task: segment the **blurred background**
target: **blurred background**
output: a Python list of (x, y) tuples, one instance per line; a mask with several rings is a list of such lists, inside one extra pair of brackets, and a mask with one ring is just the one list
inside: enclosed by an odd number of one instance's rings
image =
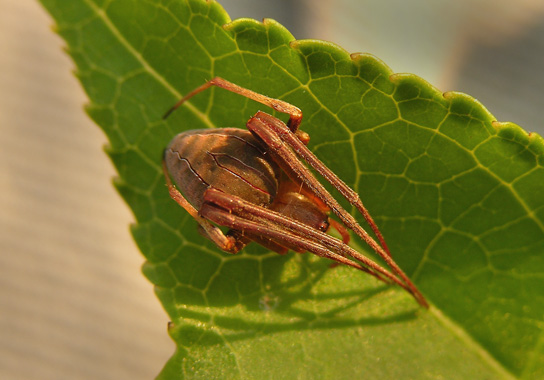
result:
[[(139, 269), (144, 261), (130, 236), (128, 226), (133, 220), (131, 213), (110, 183), (115, 171), (101, 148), (106, 142), (105, 136), (87, 117), (82, 108), (87, 99), (72, 72), (73, 64), (64, 52), (62, 39), (51, 32), (52, 20), (37, 1), (0, 0), (0, 337), (0, 379), (148, 379), (156, 376), (175, 348), (166, 332), (167, 317)], [(544, 2), (540, 0), (460, 0), (456, 1), (404, 0), (221, 0), (222, 4), (231, 17), (272, 18), (286, 26), (297, 39), (313, 38), (335, 42), (350, 52), (368, 52), (380, 58), (396, 72), (410, 72), (419, 75), (443, 92), (453, 90), (467, 93), (481, 101), (498, 120), (515, 122), (526, 130), (544, 134), (544, 123), (538, 114), (544, 107)]]

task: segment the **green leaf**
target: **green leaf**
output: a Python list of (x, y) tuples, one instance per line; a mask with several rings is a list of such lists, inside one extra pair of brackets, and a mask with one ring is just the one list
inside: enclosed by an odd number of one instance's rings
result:
[[(544, 146), (542, 138), (510, 123), (499, 123), (478, 101), (459, 93), (442, 94), (415, 75), (393, 75), (381, 61), (369, 55), (350, 55), (337, 46), (319, 41), (296, 41), (278, 22), (243, 19), (232, 22), (217, 2), (197, 0), (136, 1), (132, 0), (41, 0), (57, 21), (57, 27), (77, 67), (77, 75), (91, 100), (86, 110), (109, 137), (108, 153), (120, 175), (115, 184), (138, 220), (131, 230), (147, 260), (144, 270), (172, 321), (169, 331), (178, 348), (159, 378), (245, 379), (336, 378), (492, 379), (509, 378), (544, 378), (543, 298), (544, 280)], [(381, 285), (368, 276), (348, 268), (330, 269), (327, 261), (307, 254), (278, 255), (256, 246), (230, 257), (199, 235), (194, 221), (168, 197), (160, 168), (161, 152), (175, 134), (188, 129), (242, 126), (259, 107), (254, 102), (216, 88), (198, 95), (164, 122), (160, 117), (177, 99), (214, 76), (220, 76), (247, 88), (297, 105), (304, 111), (303, 129), (311, 134), (310, 148), (344, 180), (355, 188), (380, 226), (399, 265), (406, 270), (433, 305), (429, 311), (419, 309), (407, 293)]]

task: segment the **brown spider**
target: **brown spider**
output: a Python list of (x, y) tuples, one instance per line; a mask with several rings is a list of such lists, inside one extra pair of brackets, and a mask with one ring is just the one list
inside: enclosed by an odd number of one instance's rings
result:
[[(223, 250), (235, 254), (252, 240), (282, 255), (290, 249), (299, 252), (309, 252), (361, 270), (387, 283), (395, 283), (411, 293), (420, 305), (428, 307), (425, 298), (393, 260), (383, 237), (358, 195), (341, 180), (308, 149), (309, 135), (298, 129), (302, 118), (302, 111), (291, 104), (259, 94), (216, 77), (185, 96), (165, 114), (164, 119), (189, 98), (212, 86), (217, 86), (261, 103), (290, 116), (288, 124), (260, 110), (247, 123), (247, 130), (232, 128), (187, 131), (177, 135), (164, 151), (163, 168), (170, 196), (199, 223), (201, 232)], [(376, 242), (319, 182), (297, 156), (301, 158), (327, 180), (353, 205), (359, 210), (371, 227), (380, 242)], [(392, 273), (347, 245), (350, 236), (345, 227), (328, 216), (330, 211), (369, 245), (391, 267)], [(343, 241), (326, 234), (331, 226), (341, 234)], [(213, 223), (230, 228), (226, 235)], [(180, 191), (173, 185), (170, 174)]]

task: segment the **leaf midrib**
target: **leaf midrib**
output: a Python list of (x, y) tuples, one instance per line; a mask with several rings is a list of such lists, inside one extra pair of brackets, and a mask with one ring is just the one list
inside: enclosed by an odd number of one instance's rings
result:
[[(143, 57), (124, 37), (111, 21), (104, 10), (89, 0), (84, 0), (85, 2), (104, 23), (104, 24), (127, 50), (142, 66), (145, 70), (178, 99), (180, 99), (182, 96), (175, 88), (170, 85), (168, 81), (153, 68)], [(214, 128), (214, 126), (207, 114), (203, 113), (190, 103), (183, 104), (188, 107), (199, 119), (210, 128)]]
[(505, 366), (495, 359), (488, 351), (460, 326), (445, 315), (435, 307), (431, 306), (429, 311), (439, 322), (456, 336), (468, 349), (476, 354), (491, 368), (506, 379), (513, 380), (518, 379), (511, 372), (507, 370)]

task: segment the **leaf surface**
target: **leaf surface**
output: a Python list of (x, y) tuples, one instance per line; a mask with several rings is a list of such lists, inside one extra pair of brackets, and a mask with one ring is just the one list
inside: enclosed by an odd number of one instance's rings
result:
[[(515, 124), (494, 122), (493, 116), (473, 98), (459, 93), (442, 94), (415, 75), (394, 75), (381, 61), (370, 55), (351, 55), (333, 44), (312, 40), (298, 41), (277, 22), (245, 19), (232, 21), (218, 3), (198, 0), (139, 1), (131, 0), (40, 0), (53, 16), (77, 68), (77, 75), (89, 97), (88, 113), (109, 137), (108, 152), (119, 174), (116, 186), (133, 211), (137, 222), (131, 230), (147, 261), (143, 268), (172, 321), (169, 331), (179, 347), (159, 377), (165, 379), (405, 378), (489, 379), (506, 378), (544, 378), (543, 300), (544, 278), (544, 145), (541, 136), (526, 133)], [(233, 257), (221, 252), (198, 234), (195, 222), (168, 197), (160, 167), (162, 151), (174, 135), (185, 130), (218, 127), (241, 127), (261, 105), (219, 89), (211, 89), (195, 97), (164, 122), (160, 117), (178, 98), (215, 76), (221, 76), (241, 86), (297, 105), (305, 113), (301, 128), (311, 135), (310, 148), (361, 196), (385, 236), (396, 260), (433, 304), (431, 311), (421, 310), (404, 291), (379, 285), (374, 279), (348, 268), (329, 268), (329, 262), (307, 254), (278, 255), (254, 246)]]

